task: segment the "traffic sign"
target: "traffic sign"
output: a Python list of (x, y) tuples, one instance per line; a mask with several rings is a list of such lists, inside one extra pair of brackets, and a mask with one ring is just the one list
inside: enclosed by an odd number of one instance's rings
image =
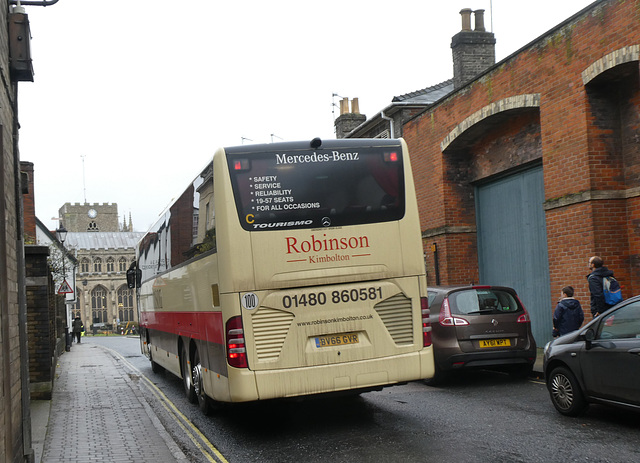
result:
[(68, 282), (64, 279), (57, 292), (59, 294), (68, 294), (73, 293), (73, 289), (70, 286)]

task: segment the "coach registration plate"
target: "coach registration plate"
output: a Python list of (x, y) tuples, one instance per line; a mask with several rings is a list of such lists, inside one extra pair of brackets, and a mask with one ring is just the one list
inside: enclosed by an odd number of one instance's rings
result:
[(481, 348), (500, 347), (507, 347), (511, 346), (511, 344), (510, 339), (490, 339), (488, 340), (481, 340), (480, 339), (479, 344)]
[(321, 336), (315, 337), (315, 343), (317, 348), (325, 347), (338, 346), (351, 344), (355, 344), (359, 343), (358, 333), (344, 333), (342, 334), (338, 334)]

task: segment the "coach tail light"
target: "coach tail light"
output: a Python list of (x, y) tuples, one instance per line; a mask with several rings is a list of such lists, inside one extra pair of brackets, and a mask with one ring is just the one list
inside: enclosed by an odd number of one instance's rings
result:
[(230, 366), (238, 368), (248, 368), (247, 355), (241, 316), (237, 316), (229, 319), (226, 325), (227, 353), (227, 361)]
[(423, 330), (423, 347), (427, 347), (431, 346), (432, 342), (431, 331), (430, 315), (430, 311), (428, 305), (428, 298), (422, 296), (421, 301), (422, 324)]

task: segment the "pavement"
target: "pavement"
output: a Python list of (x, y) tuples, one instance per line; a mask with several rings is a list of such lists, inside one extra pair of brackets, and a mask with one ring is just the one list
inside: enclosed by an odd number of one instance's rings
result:
[(136, 376), (128, 371), (123, 363), (106, 349), (86, 341), (79, 344), (73, 342), (71, 351), (59, 356), (51, 401), (31, 401), (32, 441), (36, 463), (81, 463), (148, 462), (152, 463), (179, 462), (189, 461), (166, 431), (142, 395)]

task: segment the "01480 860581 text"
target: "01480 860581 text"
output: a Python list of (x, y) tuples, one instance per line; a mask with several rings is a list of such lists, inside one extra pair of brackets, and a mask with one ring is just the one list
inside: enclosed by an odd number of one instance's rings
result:
[(282, 299), (282, 304), (284, 308), (301, 307), (324, 305), (329, 301), (334, 304), (371, 300), (382, 299), (382, 291), (381, 287), (370, 287), (366, 288), (337, 290), (331, 292), (328, 299), (327, 293), (323, 292), (304, 293), (299, 295), (285, 295)]

